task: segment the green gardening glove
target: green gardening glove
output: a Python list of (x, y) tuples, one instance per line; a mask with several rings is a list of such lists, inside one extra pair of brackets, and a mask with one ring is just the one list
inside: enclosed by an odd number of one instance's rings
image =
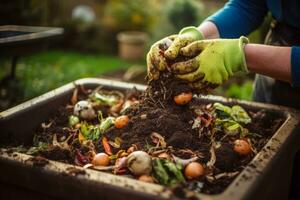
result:
[[(186, 27), (181, 30), (178, 35), (172, 35), (162, 39), (158, 41), (154, 44), (151, 46), (150, 50), (147, 55), (147, 76), (149, 80), (154, 80), (158, 79), (159, 76), (161, 71), (165, 71), (168, 66), (166, 58), (170, 59), (174, 59), (177, 57), (180, 50), (183, 47), (194, 41), (202, 39), (203, 37), (202, 33), (199, 32), (196, 28), (197, 27)], [(164, 51), (164, 53), (161, 52)]]
[(152, 45), (148, 53), (147, 54), (147, 74), (148, 80), (155, 80), (159, 78), (160, 72), (161, 71), (165, 71), (168, 66), (166, 59), (162, 52), (163, 51), (168, 48), (177, 36), (178, 35), (171, 35), (171, 36), (164, 38), (158, 41)]
[(195, 87), (203, 85), (203, 83), (217, 85), (221, 84), (236, 73), (239, 72), (248, 72), (244, 52), (244, 47), (249, 41), (247, 38), (242, 36), (238, 39), (222, 39), (206, 40), (196, 41), (181, 49), (180, 52), (183, 56), (195, 57), (191, 59), (184, 62), (179, 62), (172, 65), (171, 68), (178, 78), (189, 81), (189, 82), (194, 84)]
[(182, 29), (171, 45), (165, 53), (165, 57), (172, 60), (176, 58), (178, 55), (181, 48), (197, 40), (201, 40), (205, 38), (204, 37), (202, 33), (195, 27), (194, 26), (190, 26)]

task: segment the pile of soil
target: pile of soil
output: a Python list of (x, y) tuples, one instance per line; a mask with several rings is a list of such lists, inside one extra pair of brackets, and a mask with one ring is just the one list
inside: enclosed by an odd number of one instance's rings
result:
[[(176, 81), (175, 82), (171, 74), (164, 74), (163, 78), (156, 81), (153, 81), (143, 94), (139, 97), (139, 104), (134, 105), (128, 109), (127, 109), (125, 114), (129, 116), (130, 120), (129, 124), (122, 129), (113, 128), (109, 130), (106, 135), (110, 138), (118, 137), (124, 138), (124, 142), (122, 148), (128, 148), (132, 144), (136, 144), (141, 148), (150, 141), (145, 140), (145, 138), (149, 137), (152, 132), (157, 132), (166, 138), (167, 143), (175, 147), (179, 147), (185, 148), (190, 146), (193, 139), (193, 135), (196, 134), (194, 130), (192, 130), (191, 123), (195, 117), (195, 114), (186, 106), (179, 106), (174, 103), (173, 97), (183, 92), (190, 92), (191, 90), (184, 81)], [(182, 135), (185, 135), (186, 140), (182, 141)]]

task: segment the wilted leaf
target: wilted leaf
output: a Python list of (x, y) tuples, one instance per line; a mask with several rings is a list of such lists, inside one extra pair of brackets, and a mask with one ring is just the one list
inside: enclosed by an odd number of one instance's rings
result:
[(154, 159), (153, 162), (153, 167), (155, 174), (156, 177), (159, 182), (160, 183), (164, 185), (168, 185), (169, 181), (169, 176), (167, 172), (164, 168), (162, 162), (162, 160), (160, 159)]
[(157, 179), (161, 184), (170, 186), (181, 182), (185, 182), (185, 179), (181, 171), (181, 167), (178, 165), (177, 165), (171, 161), (164, 159), (154, 159), (153, 164), (154, 171)]
[(162, 137), (159, 133), (155, 132), (152, 132), (150, 136), (152, 140), (152, 142), (156, 144), (159, 148), (160, 145), (162, 148), (166, 148), (167, 145), (163, 136)]
[(218, 119), (231, 119), (239, 123), (247, 124), (251, 122), (251, 119), (245, 110), (240, 106), (236, 105), (231, 108), (220, 103), (214, 103), (214, 105), (213, 105), (216, 111)]
[(70, 128), (71, 127), (75, 125), (80, 122), (79, 118), (76, 116), (72, 115), (70, 116), (69, 117), (69, 121), (68, 119), (69, 123)]
[(102, 120), (101, 125), (100, 123), (99, 129), (102, 135), (108, 128), (110, 128), (114, 123), (114, 119), (116, 118), (112, 117), (107, 117), (106, 119)]
[(112, 106), (118, 103), (119, 99), (119, 97), (118, 96), (106, 94), (98, 92), (93, 93), (90, 97), (91, 99), (101, 105), (105, 105)]
[(175, 175), (177, 183), (178, 182), (185, 182), (185, 179), (181, 171), (181, 169), (180, 165), (176, 165), (172, 162), (167, 160), (165, 160), (165, 164), (164, 164), (168, 169), (171, 172)]
[(234, 120), (241, 123), (246, 124), (251, 123), (251, 119), (248, 114), (241, 106), (237, 105), (236, 105), (232, 107), (232, 111), (231, 114)]

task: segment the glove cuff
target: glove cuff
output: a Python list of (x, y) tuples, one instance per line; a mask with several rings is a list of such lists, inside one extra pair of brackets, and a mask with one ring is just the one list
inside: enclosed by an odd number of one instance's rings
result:
[(241, 60), (242, 58), (241, 67), (241, 71), (247, 73), (249, 72), (248, 69), (245, 56), (245, 52), (244, 51), (245, 45), (249, 43), (249, 39), (247, 37), (241, 36), (239, 39), (239, 48), (242, 53), (242, 57)]
[(200, 40), (204, 39), (204, 37), (202, 33), (194, 26), (189, 26), (187, 27), (186, 27), (180, 30), (179, 35), (183, 35), (184, 34), (192, 36), (195, 40)]

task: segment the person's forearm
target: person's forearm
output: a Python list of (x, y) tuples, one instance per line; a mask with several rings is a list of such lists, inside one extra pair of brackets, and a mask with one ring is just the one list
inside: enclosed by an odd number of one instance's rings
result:
[(220, 37), (219, 34), (218, 30), (216, 26), (213, 22), (208, 21), (204, 21), (197, 29), (202, 33), (205, 39), (215, 39)]
[(284, 81), (291, 82), (291, 47), (282, 47), (266, 45), (254, 44), (247, 44), (245, 47), (245, 54), (247, 66), (249, 71), (257, 73), (275, 78)]

